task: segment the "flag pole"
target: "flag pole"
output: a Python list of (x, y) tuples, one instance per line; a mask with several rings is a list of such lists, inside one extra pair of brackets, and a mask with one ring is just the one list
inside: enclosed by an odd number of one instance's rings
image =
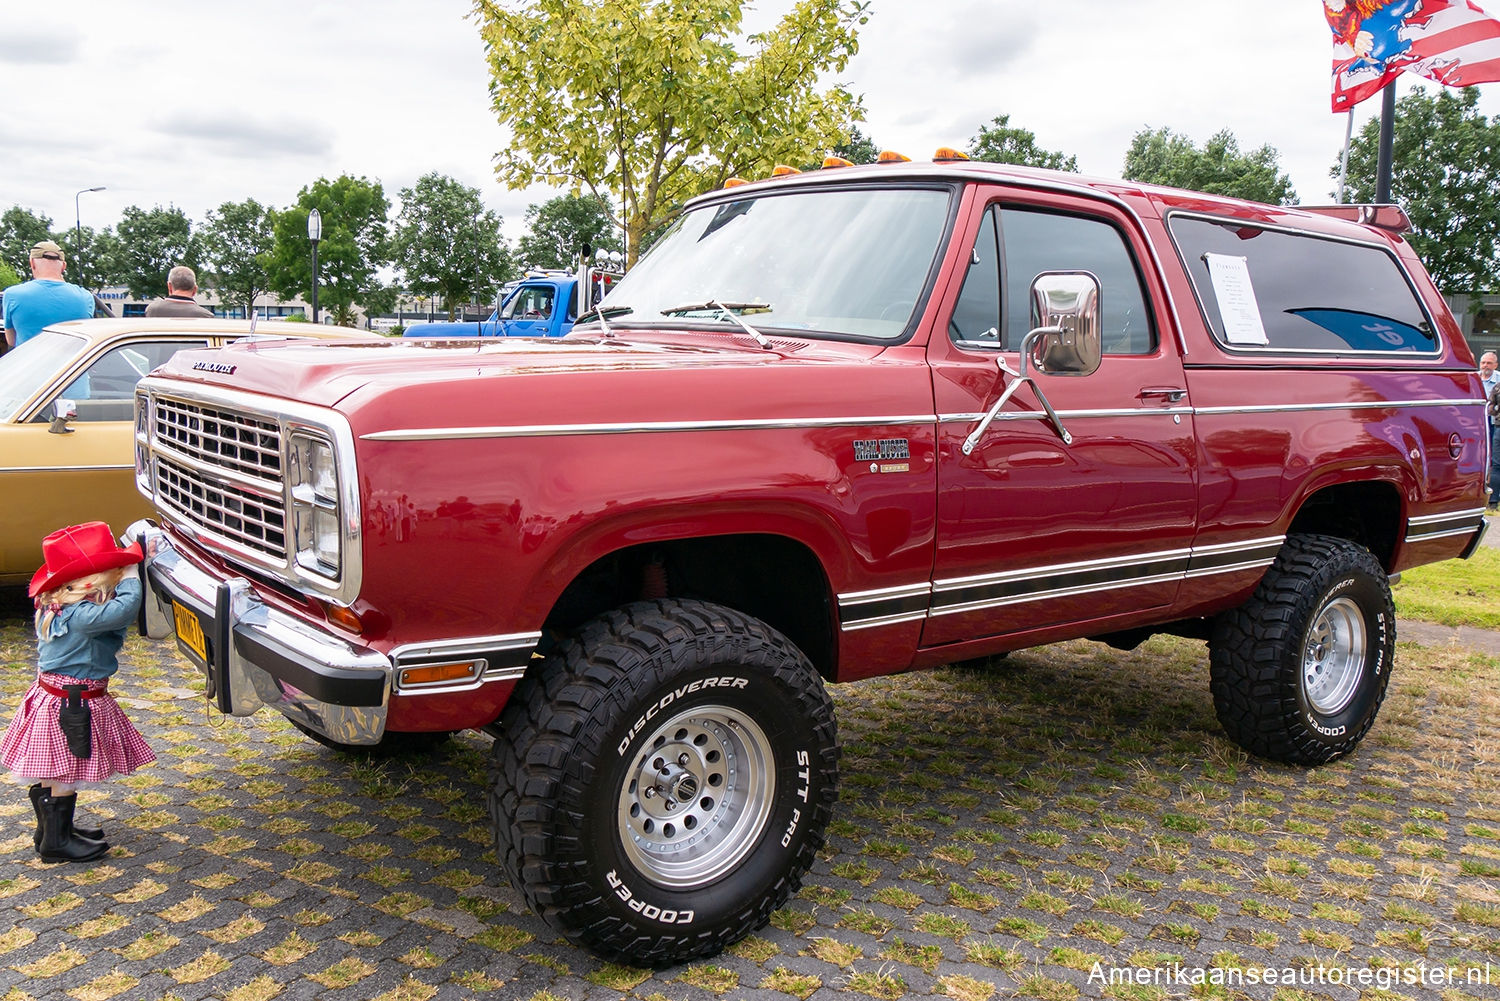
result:
[(1351, 106), (1347, 116), (1346, 135), (1341, 158), (1340, 170), (1337, 187), (1336, 203), (1343, 204), (1345, 196), (1348, 163), (1354, 119), (1354, 111)]
[(1380, 204), (1391, 204), (1391, 191), (1395, 105), (1395, 82), (1393, 78), (1383, 90), (1382, 114), (1378, 152), (1375, 203)]

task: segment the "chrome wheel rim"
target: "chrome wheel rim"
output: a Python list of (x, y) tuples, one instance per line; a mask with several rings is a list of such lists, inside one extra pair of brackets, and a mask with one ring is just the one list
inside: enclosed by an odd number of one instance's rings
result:
[(627, 771), (618, 801), (618, 830), (625, 854), (641, 874), (661, 887), (681, 889), (705, 885), (735, 868), (759, 841), (769, 818), (775, 792), (774, 759), (765, 733), (749, 716), (726, 706), (702, 706), (680, 713), (658, 727), (646, 740)]
[(1356, 692), (1367, 656), (1368, 646), (1364, 617), (1358, 605), (1350, 598), (1341, 596), (1320, 609), (1308, 632), (1303, 651), (1301, 681), (1307, 702), (1319, 713), (1325, 716), (1333, 715), (1346, 708)]

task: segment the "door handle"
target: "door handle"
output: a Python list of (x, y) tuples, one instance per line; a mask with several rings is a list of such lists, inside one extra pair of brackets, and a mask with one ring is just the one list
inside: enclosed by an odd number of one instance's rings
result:
[(1187, 390), (1176, 387), (1148, 387), (1142, 389), (1138, 394), (1138, 398), (1143, 400), (1152, 399), (1160, 399), (1168, 403), (1178, 403), (1187, 397)]

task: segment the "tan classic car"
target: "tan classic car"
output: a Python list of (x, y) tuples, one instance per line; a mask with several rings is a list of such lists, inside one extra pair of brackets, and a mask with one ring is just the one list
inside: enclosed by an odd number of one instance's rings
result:
[[(133, 484), (132, 411), (136, 381), (183, 348), (221, 345), (251, 335), (250, 321), (182, 318), (77, 320), (52, 326), (0, 357), (0, 585), (25, 584), (42, 562), (41, 539), (58, 527), (101, 519), (120, 529), (151, 512)], [(255, 338), (365, 338), (371, 335), (344, 328), (314, 326), (306, 323), (262, 322), (255, 326)]]

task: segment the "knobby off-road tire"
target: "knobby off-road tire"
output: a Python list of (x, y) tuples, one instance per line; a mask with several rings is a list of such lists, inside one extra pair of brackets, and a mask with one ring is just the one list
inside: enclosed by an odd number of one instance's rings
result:
[(492, 754), (488, 800), (499, 858), (535, 913), (573, 942), (604, 958), (634, 965), (665, 965), (713, 954), (764, 924), (797, 887), (820, 849), (836, 796), (838, 745), (832, 705), (812, 664), (786, 637), (759, 621), (718, 605), (687, 599), (628, 604), (587, 624), (518, 685), (503, 714)]
[(1210, 641), (1211, 687), (1217, 716), (1230, 738), (1255, 755), (1288, 763), (1320, 765), (1352, 751), (1372, 725), (1389, 683), (1396, 640), (1395, 615), (1387, 575), (1372, 553), (1356, 544), (1336, 537), (1303, 535), (1287, 539), (1275, 562), (1247, 603), (1217, 618)]

